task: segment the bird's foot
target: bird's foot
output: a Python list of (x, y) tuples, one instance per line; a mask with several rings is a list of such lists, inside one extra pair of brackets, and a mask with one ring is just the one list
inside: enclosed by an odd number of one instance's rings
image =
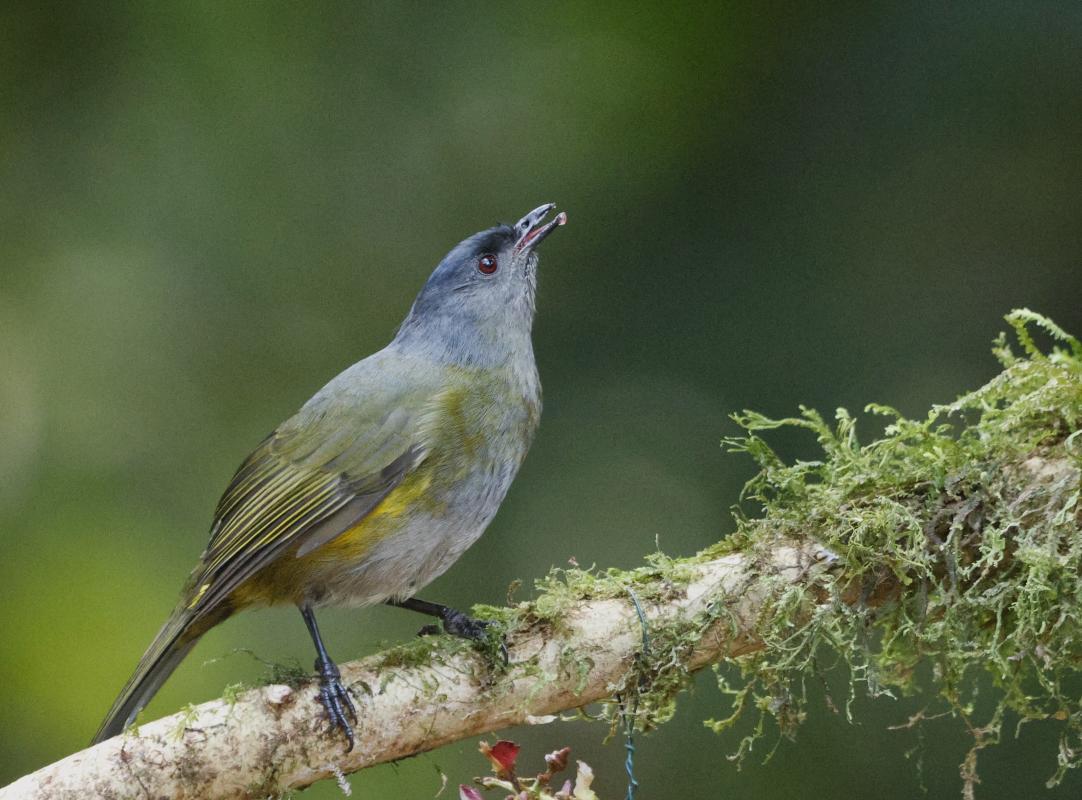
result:
[(354, 732), (347, 715), (356, 723), (357, 719), (356, 708), (348, 690), (342, 685), (340, 671), (333, 661), (316, 658), (315, 667), (320, 677), (320, 699), (333, 729), (341, 729), (348, 742), (347, 752), (352, 751), (355, 741)]
[[(442, 622), (443, 630), (450, 635), (477, 642), (485, 643), (489, 641), (488, 629), (494, 624), (490, 621), (477, 619), (450, 607), (443, 607), (440, 616)], [(500, 635), (498, 649), (504, 665), (509, 664), (509, 655), (505, 638)], [(435, 625), (426, 625), (419, 631), (418, 636), (438, 634), (440, 629)]]

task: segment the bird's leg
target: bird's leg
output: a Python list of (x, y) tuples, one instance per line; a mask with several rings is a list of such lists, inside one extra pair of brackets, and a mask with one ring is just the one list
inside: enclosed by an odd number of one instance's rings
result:
[[(388, 605), (415, 611), (441, 620), (445, 631), (449, 634), (463, 638), (477, 640), (485, 638), (485, 630), (491, 623), (473, 618), (460, 611), (445, 605), (424, 601), (417, 598), (410, 598), (403, 600), (386, 600)], [(429, 635), (437, 632), (436, 625), (428, 625), (421, 629), (418, 635)]]
[[(385, 602), (389, 605), (414, 611), (441, 619), (444, 631), (451, 635), (475, 641), (486, 641), (486, 629), (493, 623), (485, 620), (479, 620), (451, 607), (414, 598), (401, 600), (390, 599)], [(438, 632), (436, 625), (426, 625), (419, 631), (419, 635), (430, 635)], [(501, 637), (500, 650), (504, 663), (508, 663), (508, 652), (505, 641)]]
[(348, 691), (341, 683), (339, 669), (329, 656), (324, 645), (311, 607), (306, 605), (299, 608), (317, 650), (315, 667), (320, 677), (320, 698), (333, 728), (341, 729), (348, 740), (347, 753), (354, 748), (354, 733), (352, 727), (346, 717), (346, 712), (356, 723), (357, 719), (356, 709)]

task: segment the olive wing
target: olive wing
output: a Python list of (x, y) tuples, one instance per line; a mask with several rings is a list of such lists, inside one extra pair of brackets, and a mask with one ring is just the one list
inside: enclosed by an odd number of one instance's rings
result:
[(427, 404), (425, 391), (390, 392), (385, 389), (363, 398), (335, 392), (333, 383), (261, 443), (236, 472), (216, 509), (210, 541), (191, 582), (189, 608), (196, 616), (215, 607), (257, 571), (296, 545), (298, 558), (357, 524), (426, 457), (421, 424)]

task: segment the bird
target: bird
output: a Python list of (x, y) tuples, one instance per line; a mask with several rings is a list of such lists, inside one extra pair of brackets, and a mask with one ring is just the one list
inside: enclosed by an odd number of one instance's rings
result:
[(531, 342), (537, 290), (538, 245), (568, 219), (564, 211), (545, 221), (555, 204), (546, 202), (512, 225), (500, 224), (470, 236), (453, 248), (435, 267), (389, 345), (340, 372), (256, 447), (237, 469), (216, 507), (208, 542), (173, 611), (141, 659), (92, 740), (95, 744), (120, 733), (129, 726), (205, 632), (241, 610), (291, 602), (299, 609), (315, 647), (320, 701), (331, 725), (353, 750), (357, 710), (319, 631), (314, 610), (328, 606), (361, 607), (385, 603), (439, 618), (446, 633), (470, 639), (484, 639), (486, 623), (448, 606), (419, 599), (415, 594), (446, 570), (481, 536), (501, 505), (534, 437), (541, 414), (541, 385)]

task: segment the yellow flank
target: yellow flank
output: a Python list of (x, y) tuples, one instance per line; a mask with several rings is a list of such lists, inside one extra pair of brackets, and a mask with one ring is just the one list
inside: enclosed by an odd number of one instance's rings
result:
[(307, 555), (298, 559), (292, 551), (283, 554), (233, 592), (230, 599), (235, 608), (253, 605), (268, 605), (299, 600), (312, 581), (330, 565), (347, 565), (362, 560), (366, 552), (376, 543), (398, 529), (400, 519), (409, 512), (423, 511), (436, 514), (443, 504), (429, 493), (433, 478), (433, 469), (423, 466), (410, 475), (354, 527), (348, 529)]
[[(421, 468), (410, 475), (397, 487), (388, 494), (386, 498), (370, 513), (369, 518), (384, 517), (394, 519), (411, 510), (422, 509), (428, 511), (434, 511), (436, 504), (433, 497), (429, 495), (429, 490), (432, 483), (432, 470)], [(352, 530), (360, 529), (360, 525)]]

